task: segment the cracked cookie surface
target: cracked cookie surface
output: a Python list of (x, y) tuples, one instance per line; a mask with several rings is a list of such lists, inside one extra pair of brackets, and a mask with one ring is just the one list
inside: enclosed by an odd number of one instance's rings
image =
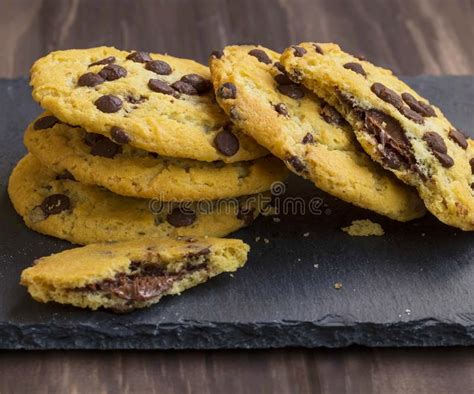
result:
[(101, 134), (113, 139), (119, 129), (119, 138), (139, 148), (166, 156), (208, 161), (222, 160), (227, 163), (254, 159), (267, 155), (266, 150), (240, 131), (230, 127), (228, 118), (216, 103), (209, 79), (209, 69), (194, 61), (165, 55), (122, 51), (107, 46), (80, 50), (68, 50), (53, 52), (35, 62), (31, 69), (30, 83), (33, 88), (33, 97), (44, 108), (66, 123), (83, 127), (89, 131)]
[(234, 272), (245, 264), (250, 247), (238, 239), (229, 239), (189, 237), (146, 237), (138, 240), (110, 243), (93, 244), (68, 250), (49, 256), (37, 259), (33, 266), (22, 271), (21, 284), (27, 287), (30, 294), (37, 301), (46, 303), (52, 301), (84, 308), (98, 309), (102, 307), (121, 312), (127, 312), (137, 308), (147, 307), (158, 302), (162, 296), (178, 294), (191, 287), (198, 285), (223, 272)]
[(269, 156), (251, 161), (227, 164), (220, 162), (202, 162), (194, 160), (163, 157), (131, 146), (126, 143), (117, 143), (99, 134), (87, 133), (84, 129), (70, 126), (60, 122), (48, 113), (44, 113), (31, 123), (25, 132), (24, 141), (29, 151), (44, 165), (59, 174), (70, 174), (72, 178), (82, 183), (102, 186), (118, 194), (132, 197), (151, 198), (167, 201), (217, 199), (259, 193), (270, 189), (273, 182), (285, 180), (287, 169), (281, 161), (274, 157)]
[(428, 210), (445, 223), (469, 231), (474, 231), (474, 166), (472, 162), (472, 145), (462, 131), (457, 129), (448, 121), (439, 108), (434, 106), (386, 69), (381, 68), (344, 52), (335, 44), (303, 43), (286, 49), (281, 57), (281, 61), (292, 80), (300, 82), (338, 109), (352, 126), (360, 144), (372, 158), (407, 184), (416, 187)]
[(120, 196), (96, 186), (86, 185), (70, 179), (62, 174), (57, 174), (43, 166), (32, 154), (28, 154), (17, 165), (10, 176), (8, 191), (10, 198), (17, 213), (22, 216), (27, 226), (33, 230), (78, 244), (88, 244), (97, 242), (130, 240), (154, 235), (161, 236), (171, 236), (184, 235), (221, 237), (251, 223), (264, 207), (267, 200), (256, 198), (261, 195), (246, 196), (235, 199), (219, 200), (219, 205), (212, 202), (182, 204)]
[(213, 54), (210, 59), (211, 76), (218, 102), (235, 124), (285, 162), (290, 170), (314, 182), (317, 187), (341, 199), (359, 206), (400, 221), (406, 221), (423, 216), (425, 209), (415, 191), (399, 182), (394, 176), (373, 162), (359, 146), (350, 127), (334, 108), (300, 85), (293, 83), (288, 77), (279, 61), (280, 55), (266, 48), (246, 45), (225, 47), (223, 51)]

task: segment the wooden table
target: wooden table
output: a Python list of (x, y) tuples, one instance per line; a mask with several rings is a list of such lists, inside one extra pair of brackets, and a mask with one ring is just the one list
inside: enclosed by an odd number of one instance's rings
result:
[[(334, 40), (351, 53), (365, 54), (368, 59), (391, 68), (398, 74), (474, 74), (473, 27), (474, 0), (156, 0), (131, 1), (95, 0), (0, 0), (0, 36), (3, 40), (0, 55), (0, 77), (24, 76), (35, 59), (55, 49), (112, 45), (125, 49), (142, 49), (191, 58), (204, 62), (211, 51), (232, 43), (258, 43), (280, 50), (291, 44), (306, 40), (325, 42)], [(102, 392), (217, 393), (310, 393), (468, 393), (474, 386), (474, 350), (467, 348), (437, 349), (370, 349), (353, 347), (339, 350), (307, 350), (297, 349), (254, 351), (202, 351), (176, 352), (150, 351), (0, 352), (0, 393), (23, 392), (48, 393)]]

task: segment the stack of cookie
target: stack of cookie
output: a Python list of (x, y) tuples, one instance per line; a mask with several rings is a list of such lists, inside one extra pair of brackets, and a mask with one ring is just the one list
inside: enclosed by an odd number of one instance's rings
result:
[(237, 240), (220, 240), (197, 236), (223, 236), (253, 221), (267, 201), (257, 197), (269, 190), (273, 182), (284, 180), (289, 170), (310, 180), (319, 188), (343, 200), (402, 222), (422, 217), (426, 207), (443, 222), (467, 231), (474, 231), (474, 142), (450, 124), (443, 114), (390, 72), (345, 53), (335, 44), (305, 43), (286, 49), (282, 55), (260, 46), (230, 46), (211, 54), (210, 69), (195, 62), (163, 55), (103, 48), (55, 52), (36, 62), (31, 73), (33, 96), (47, 111), (29, 125), (24, 140), (30, 153), (18, 163), (10, 179), (9, 194), (17, 211), (32, 229), (80, 244), (104, 241), (133, 240), (116, 244), (91, 245), (41, 260), (38, 265), (25, 271), (21, 279), (35, 299), (44, 302), (52, 300), (95, 309), (101, 307), (124, 311), (150, 305), (165, 295), (178, 293), (224, 271), (234, 271), (245, 263), (248, 246)]
[(236, 125), (286, 163), (290, 170), (314, 182), (317, 187), (341, 199), (399, 221), (407, 221), (422, 216), (426, 208), (444, 223), (468, 231), (474, 231), (474, 141), (468, 138), (447, 120), (439, 109), (433, 106), (390, 72), (343, 52), (336, 44), (303, 43), (286, 49), (282, 55), (260, 46), (230, 46), (212, 55), (210, 61), (211, 75), (218, 102)]
[(36, 62), (30, 71), (34, 98), (46, 111), (30, 124), (25, 133), (24, 141), (30, 153), (19, 162), (10, 179), (9, 193), (15, 208), (31, 229), (80, 244), (131, 239), (153, 235), (224, 236), (250, 223), (259, 214), (266, 200), (258, 197), (270, 189), (273, 182), (284, 180), (288, 171), (282, 163), (233, 124), (216, 102), (208, 68), (193, 61), (143, 52), (127, 52), (104, 47), (85, 50), (66, 50), (52, 53)]

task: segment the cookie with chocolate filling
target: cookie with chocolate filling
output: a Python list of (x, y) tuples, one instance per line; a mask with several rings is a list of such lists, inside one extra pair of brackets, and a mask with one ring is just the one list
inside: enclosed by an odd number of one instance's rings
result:
[[(471, 186), (473, 174), (470, 163), (467, 136), (451, 124), (439, 109), (418, 94), (389, 71), (345, 53), (335, 44), (302, 43), (294, 47), (286, 48), (280, 60), (292, 81), (301, 83), (334, 106), (344, 117), (353, 128), (357, 138), (364, 150), (377, 162), (404, 182), (412, 186), (416, 187), (428, 210), (444, 223), (468, 231), (474, 231), (474, 192)], [(294, 48), (302, 48), (298, 52), (305, 52), (302, 56), (298, 55)]]
[(147, 237), (137, 240), (112, 243), (100, 243), (72, 249), (37, 259), (32, 267), (25, 269), (21, 276), (21, 284), (27, 287), (29, 293), (37, 301), (45, 303), (53, 301), (63, 304), (70, 304), (77, 307), (94, 309), (104, 308), (119, 312), (128, 312), (138, 308), (144, 308), (156, 303), (164, 296), (178, 294), (224, 272), (234, 272), (245, 264), (250, 246), (236, 239), (203, 238), (179, 237), (175, 238)]
[(39, 128), (34, 126), (45, 122), (51, 115), (46, 112), (30, 125), (25, 132), (24, 141), (29, 151), (45, 166), (58, 173), (68, 172), (78, 181), (82, 183), (102, 186), (120, 195), (144, 198), (156, 198), (162, 200), (199, 200), (225, 198), (258, 193), (269, 190), (273, 182), (284, 180), (288, 171), (282, 162), (274, 157), (269, 156), (253, 160), (227, 164), (220, 162), (204, 162), (188, 159), (181, 159), (152, 155), (148, 152), (131, 146), (126, 141), (125, 136), (118, 127), (112, 134), (112, 140), (100, 134), (88, 133), (83, 129), (57, 122), (52, 127)]
[[(68, 173), (58, 174), (46, 168), (32, 155), (28, 154), (17, 164), (9, 180), (8, 193), (15, 209), (24, 220), (26, 225), (33, 230), (78, 244), (86, 244), (99, 242), (131, 240), (148, 236), (175, 236), (182, 235), (203, 236), (207, 235), (221, 237), (251, 223), (269, 201), (260, 194), (216, 201), (208, 200), (201, 202), (168, 202), (120, 196), (97, 186), (88, 185), (78, 182)], [(250, 216), (242, 217), (243, 208)]]
[(166, 55), (122, 51), (107, 46), (80, 50), (68, 50), (53, 52), (35, 62), (31, 69), (31, 84), (33, 88), (33, 98), (62, 121), (71, 125), (84, 127), (88, 131), (101, 134), (112, 139), (118, 127), (121, 131), (119, 138), (133, 146), (165, 156), (193, 159), (203, 161), (213, 161), (220, 160), (227, 163), (255, 159), (268, 154), (263, 148), (237, 129), (228, 129), (229, 119), (216, 103), (210, 80), (209, 69), (199, 63)]
[[(291, 171), (312, 181), (319, 188), (345, 201), (400, 221), (406, 221), (423, 216), (425, 208), (415, 191), (405, 185), (375, 163), (368, 156), (359, 146), (349, 125), (335, 109), (302, 86), (291, 81), (279, 62), (280, 55), (264, 47), (246, 45), (225, 47), (220, 57), (212, 55), (210, 60), (211, 76), (218, 102), (235, 124), (278, 157), (283, 160)], [(297, 55), (304, 55), (302, 50)]]

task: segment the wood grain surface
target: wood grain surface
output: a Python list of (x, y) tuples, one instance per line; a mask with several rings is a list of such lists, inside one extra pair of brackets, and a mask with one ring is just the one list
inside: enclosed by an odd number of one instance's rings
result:
[(37, 394), (74, 393), (154, 393), (160, 394), (207, 393), (241, 394), (311, 393), (338, 394), (351, 393), (370, 394), (374, 393), (397, 394), (425, 393), (470, 394), (474, 385), (474, 358), (471, 349), (379, 349), (349, 348), (337, 350), (320, 350), (216, 351), (165, 352), (161, 351), (113, 351), (103, 352), (75, 351), (63, 352), (59, 351), (29, 352), (13, 351), (0, 353), (0, 393), (33, 393)]
[[(473, 0), (155, 0), (0, 0), (0, 36), (3, 40), (0, 55), (0, 77), (24, 76), (35, 59), (55, 49), (80, 48), (110, 44), (125, 49), (140, 49), (192, 58), (205, 63), (210, 52), (232, 43), (258, 43), (279, 50), (291, 44), (306, 40), (338, 42), (344, 49), (356, 54), (365, 54), (370, 61), (392, 68), (397, 74), (474, 74), (474, 49)], [(340, 350), (297, 350), (177, 352), (150, 351), (72, 352), (0, 352), (0, 393), (116, 393), (120, 392), (179, 393), (472, 393), (474, 385), (474, 349), (368, 349), (358, 347)]]
[(391, 68), (398, 74), (474, 74), (474, 52), (472, 42), (474, 36), (473, 11), (473, 0), (154, 0), (129, 1), (122, 0), (1, 0), (0, 35), (2, 42), (0, 77), (12, 77), (27, 74), (30, 66), (35, 59), (53, 50), (68, 48), (80, 48), (104, 45), (113, 45), (125, 49), (140, 49), (193, 58), (204, 63), (211, 51), (233, 43), (259, 43), (280, 51), (291, 44), (307, 40), (324, 42), (329, 41), (337, 42), (349, 52), (366, 55), (369, 60)]

